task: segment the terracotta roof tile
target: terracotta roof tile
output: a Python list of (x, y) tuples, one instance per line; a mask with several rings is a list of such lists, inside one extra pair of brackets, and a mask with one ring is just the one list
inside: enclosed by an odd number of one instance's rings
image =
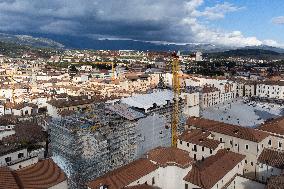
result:
[(168, 165), (175, 165), (183, 168), (188, 167), (190, 166), (193, 161), (193, 159), (189, 157), (189, 153), (186, 151), (179, 149), (175, 147), (167, 147), (169, 148), (163, 147), (158, 147), (148, 152), (147, 157), (150, 160), (155, 162), (160, 166), (164, 167)]
[(66, 179), (65, 175), (57, 165), (51, 159), (47, 159), (39, 162), (26, 168), (15, 171), (13, 171), (7, 167), (4, 167), (0, 168), (0, 189), (38, 189), (49, 188), (58, 184), (66, 180)]
[(273, 176), (269, 178), (267, 185), (265, 189), (284, 189), (284, 175), (280, 175), (278, 176)]
[(150, 185), (144, 184), (140, 184), (142, 185), (137, 185), (133, 186), (125, 187), (125, 189), (158, 189), (160, 188), (156, 187)]
[(139, 159), (108, 173), (107, 174), (92, 181), (88, 183), (88, 187), (92, 189), (98, 189), (102, 185), (107, 185), (109, 189), (120, 189), (125, 187), (131, 183), (148, 174), (152, 172), (158, 168), (158, 166), (146, 159)]
[(201, 146), (203, 146), (210, 149), (216, 149), (219, 145), (221, 143), (220, 141), (208, 138), (209, 137), (211, 133), (207, 131), (203, 131), (198, 129), (194, 129), (192, 130), (187, 130), (182, 133), (179, 137), (180, 140), (194, 144)]
[(267, 121), (261, 125), (260, 125), (258, 129), (272, 133), (282, 135), (284, 135), (284, 116), (282, 116), (282, 117)]
[(189, 182), (198, 186), (202, 188), (207, 189), (211, 188), (230, 171), (240, 162), (245, 158), (245, 156), (232, 152), (225, 150), (219, 150), (216, 154), (207, 158), (206, 157), (204, 161), (200, 161), (193, 165), (192, 169), (184, 178), (185, 181)]
[(258, 162), (266, 164), (277, 168), (284, 169), (284, 151), (280, 151), (269, 149), (264, 149), (258, 158)]
[(17, 171), (15, 171), (15, 175), (19, 178), (20, 184), (23, 188), (28, 189), (28, 188), (33, 189), (37, 189), (48, 188), (58, 184), (66, 180), (66, 177), (64, 172), (54, 163), (52, 159), (48, 159), (39, 162), (33, 165)]
[(3, 167), (1, 168), (0, 169), (0, 189), (20, 189), (18, 185), (14, 176), (13, 175), (11, 170), (7, 167)]
[(210, 120), (202, 118), (201, 118), (192, 117), (188, 118), (187, 123), (189, 126), (193, 126), (198, 128), (201, 129), (223, 134), (227, 135), (246, 140), (256, 142), (260, 142), (262, 141), (269, 136), (269, 134), (265, 132), (261, 131), (251, 128), (243, 127), (236, 125), (229, 124), (212, 120)]

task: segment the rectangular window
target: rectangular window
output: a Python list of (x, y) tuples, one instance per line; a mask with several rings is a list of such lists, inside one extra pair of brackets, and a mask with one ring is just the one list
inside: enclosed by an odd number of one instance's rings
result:
[(250, 149), (249, 148), (249, 145), (247, 143), (245, 146), (246, 150)]
[(185, 184), (185, 189), (188, 189), (188, 184)]
[(204, 147), (202, 147), (202, 151), (204, 151)]
[(5, 159), (6, 163), (10, 162), (11, 161), (11, 157), (6, 157)]
[(182, 141), (180, 139), (180, 143), (182, 146)]
[(278, 142), (278, 147), (281, 148), (282, 148), (282, 143), (280, 142)]
[(220, 142), (223, 142), (223, 139), (221, 138), (219, 138)]
[(271, 145), (272, 143), (270, 139), (268, 142), (268, 145)]
[(18, 156), (18, 158), (23, 158), (24, 156), (24, 154), (23, 153), (19, 153)]
[(155, 178), (153, 176), (152, 181), (152, 185), (156, 184), (155, 183)]

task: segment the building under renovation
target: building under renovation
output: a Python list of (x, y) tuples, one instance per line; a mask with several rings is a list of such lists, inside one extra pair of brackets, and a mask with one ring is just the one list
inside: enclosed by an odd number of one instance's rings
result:
[[(54, 119), (50, 125), (50, 146), (54, 159), (68, 174), (72, 188), (84, 188), (83, 183), (91, 179), (98, 177), (108, 171), (112, 170), (128, 163), (142, 156), (148, 151), (159, 146), (167, 147), (171, 145), (171, 121), (173, 101), (173, 95), (171, 91), (167, 90), (162, 90), (147, 94), (141, 94), (115, 101), (97, 104), (95, 104), (92, 110), (83, 113), (79, 113)], [(180, 132), (185, 118), (180, 114)]]

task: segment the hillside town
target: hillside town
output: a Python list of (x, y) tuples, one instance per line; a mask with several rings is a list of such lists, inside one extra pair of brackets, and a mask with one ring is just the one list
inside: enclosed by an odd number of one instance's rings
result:
[(14, 56), (0, 54), (0, 189), (120, 189), (232, 189), (284, 189), (284, 67), (283, 58), (267, 59), (236, 57), (217, 57), (203, 52), (166, 52), (123, 50), (112, 51), (108, 50), (62, 50), (43, 55), (27, 50)]

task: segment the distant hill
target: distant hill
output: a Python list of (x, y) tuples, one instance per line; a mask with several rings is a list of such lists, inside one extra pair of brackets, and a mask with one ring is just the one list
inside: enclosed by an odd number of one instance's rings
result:
[(218, 57), (222, 57), (226, 58), (231, 57), (240, 57), (247, 58), (266, 59), (271, 59), (284, 58), (284, 54), (270, 50), (266, 50), (257, 48), (256, 49), (251, 47), (252, 48), (245, 47), (247, 48), (238, 49), (234, 50), (230, 50), (222, 52), (212, 53), (208, 53), (208, 57), (213, 57), (211, 58)]
[(242, 48), (244, 49), (258, 49), (272, 51), (280, 53), (284, 53), (284, 49), (282, 48), (274, 47), (265, 45), (262, 45), (258, 46), (250, 46)]
[(53, 40), (47, 38), (28, 36), (30, 35), (14, 35), (10, 34), (0, 33), (0, 42), (17, 44), (22, 45), (24, 45), (36, 47), (40, 47), (57, 48), (64, 48), (64, 45)]
[(40, 57), (46, 58), (50, 57), (50, 55), (56, 54), (60, 49), (49, 48), (45, 47), (35, 47), (21, 44), (10, 42), (6, 42), (0, 41), (0, 54), (3, 55), (11, 57), (16, 57), (14, 58), (20, 57), (25, 53), (29, 52)]

